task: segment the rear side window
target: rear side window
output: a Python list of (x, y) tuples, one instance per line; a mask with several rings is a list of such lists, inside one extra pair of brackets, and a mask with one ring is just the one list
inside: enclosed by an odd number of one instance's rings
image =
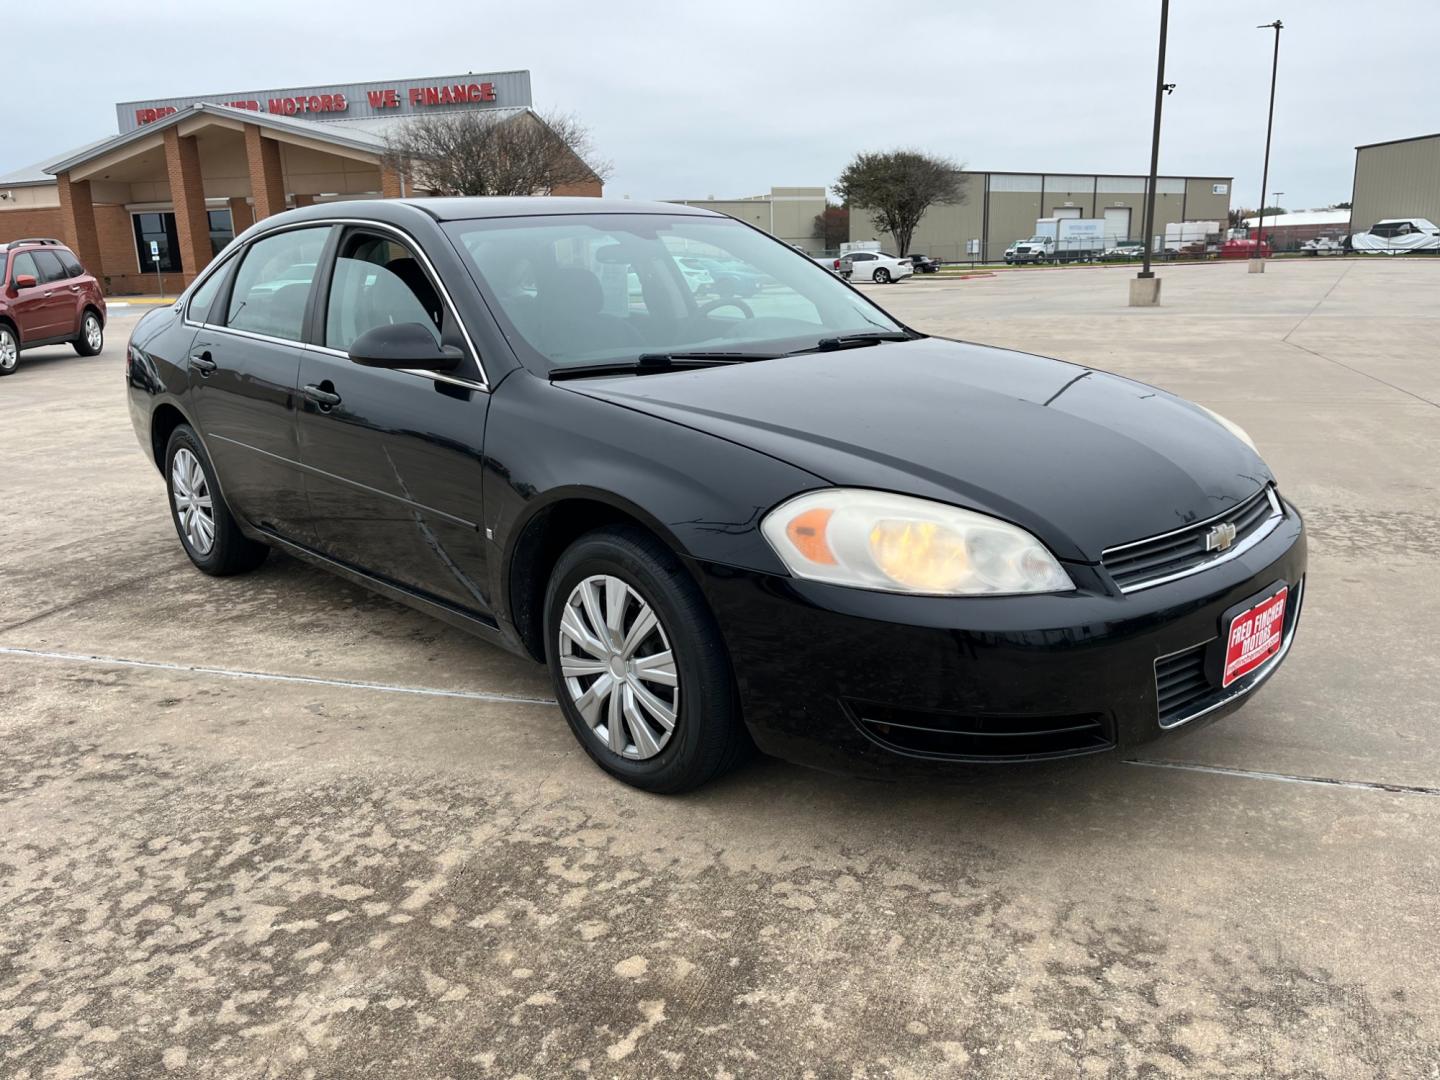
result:
[(83, 276), (86, 272), (84, 268), (78, 261), (73, 254), (68, 251), (61, 251), (57, 253), (65, 270), (68, 277), (74, 277)]
[(330, 230), (329, 226), (283, 231), (253, 243), (244, 255), (236, 277), (225, 324), (231, 328), (294, 341), (302, 340), (305, 312), (319, 260)]
[(36, 263), (40, 270), (42, 284), (48, 284), (63, 280), (69, 276), (58, 257), (53, 251), (41, 250), (33, 253)]

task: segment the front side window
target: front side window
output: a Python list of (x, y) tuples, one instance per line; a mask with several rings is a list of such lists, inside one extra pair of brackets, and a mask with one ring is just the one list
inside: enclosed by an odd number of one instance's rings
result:
[(192, 322), (203, 323), (207, 322), (224, 278), (227, 272), (222, 268), (213, 272), (195, 292), (190, 299), (188, 309), (188, 317)]
[[(142, 272), (153, 273), (158, 269), (164, 272), (178, 272), (184, 269), (179, 258), (179, 247), (174, 214), (170, 212), (146, 212), (132, 214), (138, 263)], [(153, 256), (158, 253), (158, 264)]]
[(820, 339), (843, 334), (902, 331), (885, 313), (795, 249), (730, 218), (664, 214), (576, 215), (448, 222), (446, 230), (470, 264), (474, 278), (522, 356), (539, 367), (635, 360), (640, 354), (700, 351), (778, 352), (815, 346)]
[(304, 317), (318, 263), (330, 230), (328, 226), (281, 231), (254, 242), (243, 255), (232, 292), (226, 320), (227, 327), (293, 341), (303, 340)]
[(412, 323), (422, 325), (440, 344), (444, 309), (439, 294), (414, 256), (402, 245), (388, 238), (362, 233), (347, 237), (337, 257), (329, 295), (325, 344), (334, 349), (347, 352), (356, 337), (379, 326)]
[(22, 276), (29, 276), (34, 278), (38, 285), (42, 279), (40, 270), (31, 252), (21, 252), (14, 257), (12, 264), (12, 283)]

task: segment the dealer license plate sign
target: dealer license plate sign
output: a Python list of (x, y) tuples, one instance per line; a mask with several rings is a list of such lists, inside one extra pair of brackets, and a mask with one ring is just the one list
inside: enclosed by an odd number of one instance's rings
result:
[(1281, 649), (1285, 609), (1288, 593), (1287, 586), (1260, 603), (1236, 616), (1230, 623), (1223, 673), (1222, 686), (1227, 687), (1264, 664)]

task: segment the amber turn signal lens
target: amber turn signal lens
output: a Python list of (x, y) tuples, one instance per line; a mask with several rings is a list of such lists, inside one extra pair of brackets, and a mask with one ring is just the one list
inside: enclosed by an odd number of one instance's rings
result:
[(789, 522), (786, 528), (786, 535), (797, 551), (811, 562), (833, 566), (837, 561), (826, 540), (826, 527), (833, 513), (833, 509), (817, 507), (800, 514)]

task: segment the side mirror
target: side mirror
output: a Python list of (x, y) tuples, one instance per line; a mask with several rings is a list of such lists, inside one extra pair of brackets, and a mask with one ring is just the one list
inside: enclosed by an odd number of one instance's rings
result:
[(413, 369), (429, 371), (451, 371), (464, 360), (464, 353), (456, 347), (437, 343), (432, 332), (419, 322), (379, 325), (358, 336), (351, 344), (348, 355), (351, 361), (361, 366), (391, 369)]
[(24, 289), (36, 287), (38, 283), (35, 276), (26, 274), (15, 275), (14, 282), (15, 289)]

